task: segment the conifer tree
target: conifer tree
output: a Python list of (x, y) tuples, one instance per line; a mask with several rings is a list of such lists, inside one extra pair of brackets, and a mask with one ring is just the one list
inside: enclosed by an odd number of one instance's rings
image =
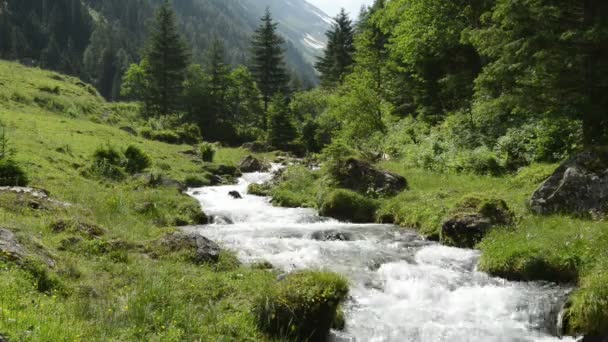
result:
[(252, 68), (252, 72), (261, 91), (264, 104), (264, 108), (267, 113), (269, 104), (274, 95), (281, 92), (286, 92), (288, 88), (289, 77), (286, 70), (284, 59), (285, 52), (283, 46), (285, 41), (277, 32), (277, 23), (274, 23), (269, 9), (267, 9), (265, 14), (261, 19), (262, 23), (255, 32), (253, 39), (252, 56), (253, 54)]
[(209, 91), (215, 105), (215, 111), (223, 112), (225, 108), (225, 102), (227, 89), (229, 85), (229, 68), (226, 63), (225, 48), (222, 42), (217, 38), (216, 38), (210, 48), (208, 54), (208, 61), (206, 71), (209, 76)]
[(145, 101), (146, 107), (150, 114), (165, 115), (180, 109), (180, 96), (183, 90), (183, 83), (190, 56), (187, 46), (177, 29), (175, 14), (170, 6), (169, 1), (165, 0), (156, 14), (156, 21), (150, 37), (145, 55), (149, 64), (148, 75), (148, 91)]
[(354, 32), (353, 23), (343, 8), (340, 13), (334, 19), (334, 23), (332, 27), (326, 34), (328, 41), (324, 56), (320, 57), (315, 66), (320, 73), (321, 82), (324, 87), (332, 87), (338, 84), (343, 80), (344, 76), (350, 72), (353, 64), (353, 56), (355, 51), (354, 42)]

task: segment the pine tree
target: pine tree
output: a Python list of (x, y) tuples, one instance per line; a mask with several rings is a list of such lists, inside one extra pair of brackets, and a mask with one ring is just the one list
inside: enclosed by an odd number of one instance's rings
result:
[(350, 72), (353, 64), (353, 56), (355, 51), (354, 42), (354, 32), (353, 23), (343, 8), (340, 13), (334, 20), (335, 21), (332, 27), (326, 34), (329, 41), (323, 56), (319, 59), (315, 66), (321, 75), (321, 82), (324, 87), (332, 87), (338, 84), (343, 80), (344, 76)]
[(274, 23), (269, 9), (267, 8), (265, 15), (261, 19), (262, 23), (256, 31), (253, 37), (252, 52), (253, 57), (252, 66), (252, 72), (261, 91), (264, 104), (264, 108), (267, 113), (269, 104), (274, 95), (281, 92), (286, 92), (288, 88), (289, 77), (286, 70), (284, 59), (285, 52), (283, 48), (285, 41), (277, 32), (277, 25), (279, 24)]
[(145, 54), (149, 64), (148, 75), (149, 86), (145, 101), (147, 110), (156, 115), (166, 115), (180, 109), (180, 98), (183, 88), (183, 83), (190, 56), (186, 45), (177, 28), (175, 14), (170, 6), (169, 1), (165, 1), (156, 13), (156, 20)]
[(226, 63), (225, 48), (222, 42), (216, 38), (209, 49), (208, 56), (208, 61), (206, 71), (209, 76), (209, 90), (216, 108), (213, 108), (219, 113), (224, 111), (227, 88), (228, 88), (229, 68)]

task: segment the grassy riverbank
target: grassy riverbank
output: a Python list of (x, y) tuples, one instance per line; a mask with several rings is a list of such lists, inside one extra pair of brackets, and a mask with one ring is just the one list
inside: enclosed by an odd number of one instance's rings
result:
[[(11, 230), (28, 254), (22, 258), (0, 253), (0, 334), (12, 341), (191, 341), (203, 339), (213, 341), (250, 341), (283, 340), (267, 337), (260, 328), (253, 310), (257, 302), (276, 286), (276, 272), (240, 266), (231, 252), (223, 251), (218, 263), (195, 265), (181, 255), (166, 255), (157, 250), (157, 240), (181, 224), (197, 223), (200, 206), (195, 200), (183, 194), (173, 186), (152, 186), (146, 177), (129, 176), (118, 182), (90, 175), (94, 152), (101, 147), (123, 151), (129, 146), (136, 146), (150, 157), (152, 165), (146, 172), (180, 182), (193, 178), (205, 185), (221, 164), (232, 168), (249, 152), (243, 149), (219, 148), (212, 163), (203, 163), (199, 156), (191, 154), (192, 145), (172, 145), (145, 139), (117, 127), (139, 127), (132, 104), (106, 104), (90, 86), (70, 77), (0, 61), (0, 120), (6, 128), (9, 147), (15, 151), (13, 159), (27, 171), (30, 186), (48, 190), (51, 201), (8, 192), (0, 192), (0, 228)], [(258, 155), (261, 159), (272, 155)]]
[[(536, 164), (522, 169), (516, 174), (499, 177), (442, 173), (404, 167), (401, 161), (380, 162), (379, 167), (404, 176), (408, 181), (410, 189), (402, 192), (393, 197), (372, 199), (377, 209), (375, 219), (379, 222), (393, 222), (404, 227), (416, 229), (422, 234), (434, 239), (439, 238), (442, 224), (463, 198), (470, 197), (498, 198), (505, 201), (515, 217), (515, 225), (511, 228), (495, 229), (477, 246), (483, 253), (479, 266), (482, 270), (498, 276), (514, 280), (544, 280), (577, 284), (579, 288), (572, 297), (569, 319), (570, 332), (597, 334), (608, 334), (604, 324), (608, 319), (608, 272), (606, 268), (608, 257), (608, 222), (588, 220), (565, 216), (535, 216), (528, 210), (527, 202), (533, 192), (556, 168), (557, 164)], [(312, 172), (302, 167), (293, 167), (283, 175), (284, 181), (270, 191), (277, 205), (298, 206), (321, 208), (332, 189), (327, 174), (323, 171)]]

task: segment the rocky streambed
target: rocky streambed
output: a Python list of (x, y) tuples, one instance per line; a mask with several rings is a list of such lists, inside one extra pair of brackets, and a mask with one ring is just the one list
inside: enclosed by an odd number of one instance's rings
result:
[(188, 193), (200, 201), (207, 214), (215, 218), (213, 224), (190, 229), (235, 251), (244, 263), (267, 262), (287, 272), (307, 268), (331, 270), (347, 276), (351, 284), (350, 298), (346, 306), (346, 329), (342, 332), (334, 332), (334, 338), (341, 341), (375, 341), (379, 342), (428, 341), (546, 341), (561, 340), (555, 336), (557, 316), (570, 289), (547, 283), (527, 283), (511, 282), (489, 276), (475, 270), (480, 252), (443, 246), (423, 239), (413, 231), (390, 225), (366, 224), (349, 224), (319, 217), (315, 211), (308, 209), (292, 209), (273, 207), (268, 198), (246, 195), (246, 188), (253, 183), (261, 183), (270, 179), (271, 173), (248, 173), (238, 180), (238, 184), (192, 189)]

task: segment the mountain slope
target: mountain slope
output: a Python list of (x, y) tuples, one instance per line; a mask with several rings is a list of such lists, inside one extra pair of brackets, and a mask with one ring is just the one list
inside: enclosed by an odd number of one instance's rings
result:
[[(75, 2), (71, 0), (57, 0), (40, 4), (39, 0), (6, 0), (0, 9), (0, 58), (16, 60), (27, 60), (36, 65), (75, 75), (96, 85), (105, 98), (118, 99), (122, 74), (130, 64), (139, 60), (153, 17), (154, 10), (162, 0), (84, 0)], [(270, 7), (274, 17), (279, 24), (279, 31), (286, 37), (287, 61), (289, 69), (306, 83), (316, 83), (316, 75), (313, 64), (324, 44), (324, 33), (329, 27), (330, 19), (321, 11), (304, 0), (174, 0), (173, 5), (178, 16), (180, 28), (193, 49), (193, 63), (205, 63), (207, 49), (215, 39), (221, 39), (226, 47), (227, 59), (233, 64), (247, 64), (251, 37), (266, 7)]]
[(266, 7), (269, 7), (279, 24), (279, 30), (304, 56), (309, 63), (314, 63), (324, 48), (326, 43), (325, 33), (329, 30), (332, 22), (331, 18), (321, 10), (304, 0), (241, 0), (247, 3), (252, 7), (251, 11), (261, 16)]

